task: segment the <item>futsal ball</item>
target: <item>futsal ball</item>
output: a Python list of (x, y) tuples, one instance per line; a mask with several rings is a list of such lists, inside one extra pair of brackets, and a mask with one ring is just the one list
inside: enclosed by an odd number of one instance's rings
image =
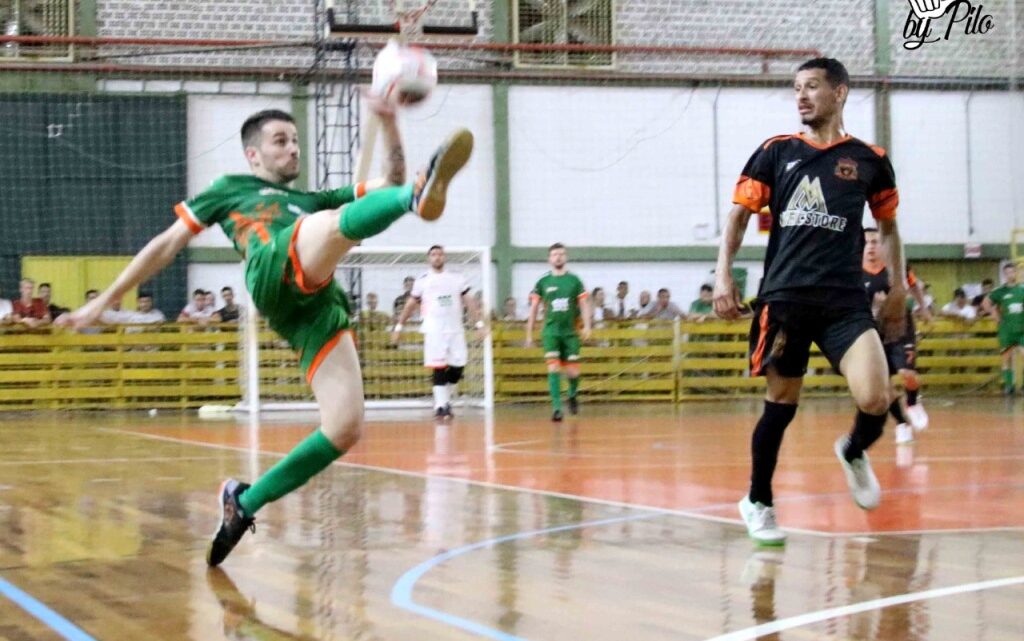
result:
[(437, 64), (435, 58), (426, 50), (416, 46), (404, 45), (392, 40), (378, 53), (373, 66), (371, 91), (393, 105), (411, 105), (422, 101), (428, 96), (437, 84)]

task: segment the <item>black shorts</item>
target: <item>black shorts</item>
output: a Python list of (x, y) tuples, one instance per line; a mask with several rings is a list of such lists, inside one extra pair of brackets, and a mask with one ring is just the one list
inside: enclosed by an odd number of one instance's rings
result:
[(916, 358), (916, 338), (913, 334), (902, 338), (898, 341), (883, 344), (890, 375), (896, 374), (899, 370), (904, 369), (914, 370)]
[(753, 376), (764, 376), (770, 365), (782, 376), (795, 378), (801, 377), (806, 373), (811, 343), (816, 343), (837, 373), (842, 358), (851, 345), (866, 331), (876, 331), (875, 323), (866, 301), (863, 307), (833, 307), (786, 301), (758, 301), (750, 333), (750, 371)]

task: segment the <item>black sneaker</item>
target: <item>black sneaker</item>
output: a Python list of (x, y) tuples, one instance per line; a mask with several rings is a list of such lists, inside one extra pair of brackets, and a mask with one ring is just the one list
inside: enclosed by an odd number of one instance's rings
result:
[(447, 416), (446, 409), (443, 405), (442, 407), (436, 407), (434, 417), (436, 419), (443, 419)]
[(578, 401), (576, 396), (572, 396), (568, 398), (568, 410), (571, 415), (578, 415)]
[(207, 556), (208, 566), (214, 567), (223, 562), (240, 540), (246, 531), (256, 532), (254, 518), (245, 516), (244, 512), (238, 501), (239, 495), (251, 486), (233, 479), (227, 479), (221, 486), (219, 494), (221, 506), (221, 524), (212, 541)]
[(1004, 395), (1012, 397), (1016, 394), (1016, 390), (1014, 386), (1004, 386), (1003, 391)]
[(561, 422), (563, 419), (563, 414), (561, 410), (555, 410), (552, 415), (551, 421), (555, 422)]
[(451, 419), (455, 416), (452, 410), (451, 404), (450, 403), (445, 405), (444, 410), (445, 413), (445, 417)]
[(432, 221), (441, 216), (445, 207), (448, 184), (455, 175), (468, 161), (473, 149), (474, 137), (468, 129), (459, 129), (436, 151), (424, 172), (418, 176), (414, 188), (411, 210), (425, 220)]

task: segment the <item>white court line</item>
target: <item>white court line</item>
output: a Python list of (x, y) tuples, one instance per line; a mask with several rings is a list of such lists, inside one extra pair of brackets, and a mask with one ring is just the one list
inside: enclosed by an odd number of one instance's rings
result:
[(6, 461), (0, 460), (0, 466), (50, 465), (85, 464), (99, 464), (116, 463), (155, 462), (199, 461), (216, 460), (220, 458), (208, 456), (204, 457), (195, 456), (193, 457), (156, 457), (134, 458), (79, 458), (44, 460), (21, 461), (11, 460)]
[[(744, 523), (738, 518), (720, 517), (704, 512), (726, 509), (734, 506), (733, 502), (709, 505), (691, 509), (673, 509), (564, 493), (552, 491), (449, 476), (431, 474), (337, 460), (332, 465), (392, 474), (422, 479), (438, 479), (493, 489), (528, 493), (574, 500), (582, 502), (684, 517), (702, 521), (733, 525), (742, 527)], [(112, 428), (96, 428), (104, 432), (220, 450), (250, 453), (250, 448), (220, 444), (199, 442), (185, 439)], [(877, 531), (827, 532), (786, 526), (782, 529), (788, 532), (823, 538), (843, 538), (851, 536), (886, 536), (896, 532)], [(941, 529), (899, 532), (903, 534), (920, 534), (968, 531), (1015, 531), (1023, 528), (1016, 526), (1007, 526), (980, 530), (949, 530)], [(790, 502), (817, 500), (847, 493), (839, 493), (798, 495), (779, 497), (780, 501)], [(260, 450), (258, 454), (282, 459), (287, 454)]]
[(960, 585), (876, 599), (804, 614), (713, 637), (706, 641), (753, 641), (763, 636), (836, 618), (913, 602), (985, 590), (1024, 584), (1024, 576), (1014, 577)]

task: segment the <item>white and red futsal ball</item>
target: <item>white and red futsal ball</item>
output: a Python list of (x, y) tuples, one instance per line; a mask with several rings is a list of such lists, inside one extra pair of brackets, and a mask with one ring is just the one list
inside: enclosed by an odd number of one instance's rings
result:
[(382, 97), (388, 102), (395, 105), (409, 105), (417, 103), (427, 98), (437, 84), (437, 63), (435, 58), (427, 51), (419, 47), (401, 44), (392, 39), (377, 55), (373, 67), (371, 89), (373, 93)]

